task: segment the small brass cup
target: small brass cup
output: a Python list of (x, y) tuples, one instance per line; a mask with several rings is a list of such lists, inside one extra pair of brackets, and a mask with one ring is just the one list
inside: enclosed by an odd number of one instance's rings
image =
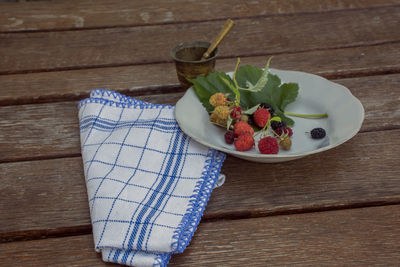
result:
[(200, 75), (205, 76), (209, 73), (214, 70), (215, 62), (216, 57), (218, 53), (218, 48), (215, 49), (210, 56), (210, 57), (204, 60), (200, 60), (207, 49), (211, 45), (207, 42), (197, 41), (195, 42), (182, 43), (172, 48), (170, 53), (175, 62), (178, 79), (180, 83), (183, 88), (188, 88), (193, 85), (185, 78), (194, 78)]

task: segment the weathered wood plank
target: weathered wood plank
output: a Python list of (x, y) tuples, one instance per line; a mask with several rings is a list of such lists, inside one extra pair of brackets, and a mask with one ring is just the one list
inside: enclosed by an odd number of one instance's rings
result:
[[(50, 160), (14, 163), (10, 164), (0, 164), (1, 192), (0, 214), (2, 214), (2, 234), (7, 232), (20, 231), (23, 229), (38, 230), (46, 229), (44, 236), (50, 230), (61, 232), (63, 227), (84, 225), (88, 225), (90, 221), (85, 182), (82, 171), (82, 160), (79, 156), (75, 158), (66, 158)], [(42, 236), (44, 232), (32, 232), (31, 230), (30, 235)], [(20, 238), (24, 238), (24, 233), (19, 233)]]
[[(7, 75), (0, 76), (0, 86), (2, 93), (0, 97), (0, 105), (45, 102), (57, 100), (74, 100), (85, 97), (89, 94), (90, 90), (97, 88), (108, 88), (132, 95), (149, 94), (154, 94), (171, 91), (165, 88), (173, 88), (180, 91), (173, 63), (159, 63), (161, 64), (141, 65), (118, 67), (35, 73)], [(282, 69), (288, 69), (308, 72), (324, 76), (331, 79), (355, 76), (380, 74), (400, 72), (400, 43), (373, 46), (328, 50), (306, 52), (290, 54), (275, 55), (272, 62), (272, 67)], [(221, 59), (217, 61), (216, 70), (221, 71), (233, 71), (237, 59), (232, 58)], [(242, 58), (242, 65), (249, 64), (264, 68), (267, 56), (252, 57)]]
[(206, 266), (256, 265), (260, 266), (271, 265), (292, 265), (299, 264), (312, 266), (330, 264), (351, 266), (370, 265), (396, 265), (400, 260), (399, 246), (400, 231), (398, 227), (400, 220), (400, 206), (358, 209), (286, 216), (282, 216), (245, 220), (209, 223), (200, 226), (199, 231), (188, 250), (183, 254), (172, 258), (171, 266), (192, 266), (199, 262)]
[[(396, 266), (400, 260), (400, 227), (400, 205), (390, 206), (341, 210), (336, 211), (300, 214), (238, 220), (201, 223), (190, 244), (183, 254), (172, 256), (169, 266), (238, 266), (293, 265), (297, 264), (306, 265), (321, 265), (360, 266), (370, 265), (379, 266)], [(70, 237), (7, 243), (0, 244), (0, 261), (7, 266), (29, 264), (33, 266), (58, 265), (79, 266), (112, 266), (101, 261), (100, 255), (94, 252), (92, 235), (83, 235)]]
[[(285, 163), (267, 165), (248, 162), (229, 156), (225, 162), (222, 171), (227, 177), (226, 183), (220, 188), (215, 189), (206, 210), (204, 219), (238, 218), (331, 209), (337, 208), (400, 203), (400, 189), (398, 176), (400, 172), (399, 137), (400, 129), (390, 131), (361, 133), (348, 142), (334, 149), (298, 160)], [(39, 161), (8, 163), (0, 164), (0, 193), (0, 213), (3, 217), (0, 221), (0, 241), (19, 239), (29, 239), (48, 235), (67, 234), (77, 230), (86, 233), (90, 230), (90, 222), (87, 196), (81, 161), (80, 157)]]
[[(221, 25), (221, 21), (207, 21), (209, 22), (160, 25), (94, 30), (76, 31), (0, 34), (0, 73), (17, 73), (34, 71), (61, 70), (92, 67), (99, 67), (116, 66), (171, 61), (169, 54), (170, 48), (183, 41), (204, 40), (211, 40), (215, 35)], [(349, 10), (319, 13), (311, 13), (242, 19), (236, 20), (236, 25), (220, 46), (220, 55), (224, 57), (245, 56), (253, 56), (263, 54), (275, 54), (325, 49), (372, 45), (400, 41), (400, 33), (398, 29), (398, 22), (400, 18), (400, 6), (359, 10)]]
[[(78, 155), (80, 151), (77, 102), (66, 102), (25, 105), (6, 106), (0, 107), (0, 128), (3, 132), (0, 136), (0, 162)], [(393, 89), (398, 87), (400, 79), (400, 74), (392, 74), (394, 75), (372, 76), (337, 80), (335, 81), (350, 88), (352, 93), (362, 102), (366, 111), (365, 120), (361, 131), (369, 131), (379, 129), (391, 129), (400, 127), (400, 114), (396, 111), (400, 110), (399, 91)], [(172, 93), (165, 95), (150, 95), (137, 97), (153, 103), (175, 104), (184, 93)], [(379, 103), (375, 100), (379, 99)]]
[[(0, 135), (0, 150), (3, 149), (0, 157), (0, 161), (17, 160), (25, 160), (34, 157), (43, 158), (44, 155), (52, 157), (74, 156), (79, 155), (80, 151), (79, 128), (77, 101), (73, 102), (66, 102), (30, 105), (10, 106), (0, 107), (0, 118), (5, 118), (0, 121), (0, 127), (2, 130), (2, 135)], [(182, 95), (182, 92), (177, 94), (148, 96), (141, 99), (156, 103), (164, 102), (171, 103), (176, 103)]]
[[(345, 0), (327, 1), (313, 0), (301, 1), (295, 0), (275, 1), (255, 1), (245, 2), (238, 0), (232, 0), (228, 2), (220, 0), (216, 1), (209, 0), (188, 2), (183, 0), (165, 1), (133, 1), (119, 0), (111, 2), (103, 0), (98, 1), (68, 1), (13, 3), (0, 3), (0, 7), (3, 14), (0, 18), (0, 31), (6, 32), (25, 31), (93, 28), (108, 27), (117, 27), (133, 25), (140, 25), (174, 23), (232, 18), (292, 13), (299, 12), (313, 12), (344, 9), (367, 8), (400, 4), (399, 0), (392, 0), (383, 2), (379, 0), (359, 0), (350, 2)], [(203, 11), (199, 17), (199, 10)]]

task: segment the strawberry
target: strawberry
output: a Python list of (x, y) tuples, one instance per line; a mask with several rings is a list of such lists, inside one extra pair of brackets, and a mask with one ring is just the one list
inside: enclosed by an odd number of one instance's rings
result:
[(253, 115), (254, 122), (255, 122), (258, 127), (263, 128), (265, 127), (271, 117), (271, 116), (270, 112), (266, 109), (262, 108), (259, 108)]
[(244, 133), (238, 137), (234, 143), (236, 150), (241, 151), (245, 151), (249, 150), (253, 147), (254, 143), (254, 139), (251, 133)]
[(237, 137), (245, 133), (250, 133), (252, 135), (254, 134), (254, 130), (247, 122), (243, 121), (240, 121), (234, 124), (234, 133), (235, 137)]
[(261, 139), (258, 144), (258, 148), (261, 154), (278, 154), (279, 150), (279, 145), (277, 139), (273, 137), (269, 136), (268, 136)]

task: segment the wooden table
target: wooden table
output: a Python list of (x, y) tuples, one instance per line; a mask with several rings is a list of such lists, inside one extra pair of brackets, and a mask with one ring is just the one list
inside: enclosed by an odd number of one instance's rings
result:
[(235, 21), (235, 26), (219, 47), (220, 53), (216, 68), (221, 71), (232, 71), (237, 57), (241, 57), (243, 63), (262, 67), (270, 55), (275, 55), (271, 67), (314, 73), (344, 85), (364, 104), (365, 120), (360, 132), (349, 141), (334, 149), (298, 160), (276, 164), (256, 164), (228, 156), (221, 171), (228, 177), (223, 187), (214, 190), (201, 223), (190, 245), (184, 253), (172, 257), (170, 266), (199, 266), (336, 265), (367, 265), (400, 266), (400, 0), (363, 0), (353, 1), (282, 0), (260, 1), (223, 0), (183, 1), (130, 1), (126, 0), (9, 2), (0, 3), (0, 266), (48, 265), (83, 266), (105, 266), (99, 255), (94, 253), (87, 197), (80, 152), (77, 102), (96, 88), (109, 88), (154, 103), (175, 104), (185, 91), (178, 84), (169, 49), (181, 41), (211, 40), (228, 17)]

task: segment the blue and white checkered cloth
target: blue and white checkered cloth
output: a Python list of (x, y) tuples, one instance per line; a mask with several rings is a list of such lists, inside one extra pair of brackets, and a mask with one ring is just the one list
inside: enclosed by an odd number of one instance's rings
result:
[(140, 101), (108, 90), (94, 90), (88, 99), (82, 100), (79, 105), (81, 147), (96, 251), (101, 252), (104, 261), (136, 266), (166, 266), (172, 254), (183, 252), (197, 227), (211, 193), (220, 174), (220, 170), (225, 157), (224, 153), (200, 145), (182, 132), (174, 118), (174, 107), (167, 105), (157, 105)]

